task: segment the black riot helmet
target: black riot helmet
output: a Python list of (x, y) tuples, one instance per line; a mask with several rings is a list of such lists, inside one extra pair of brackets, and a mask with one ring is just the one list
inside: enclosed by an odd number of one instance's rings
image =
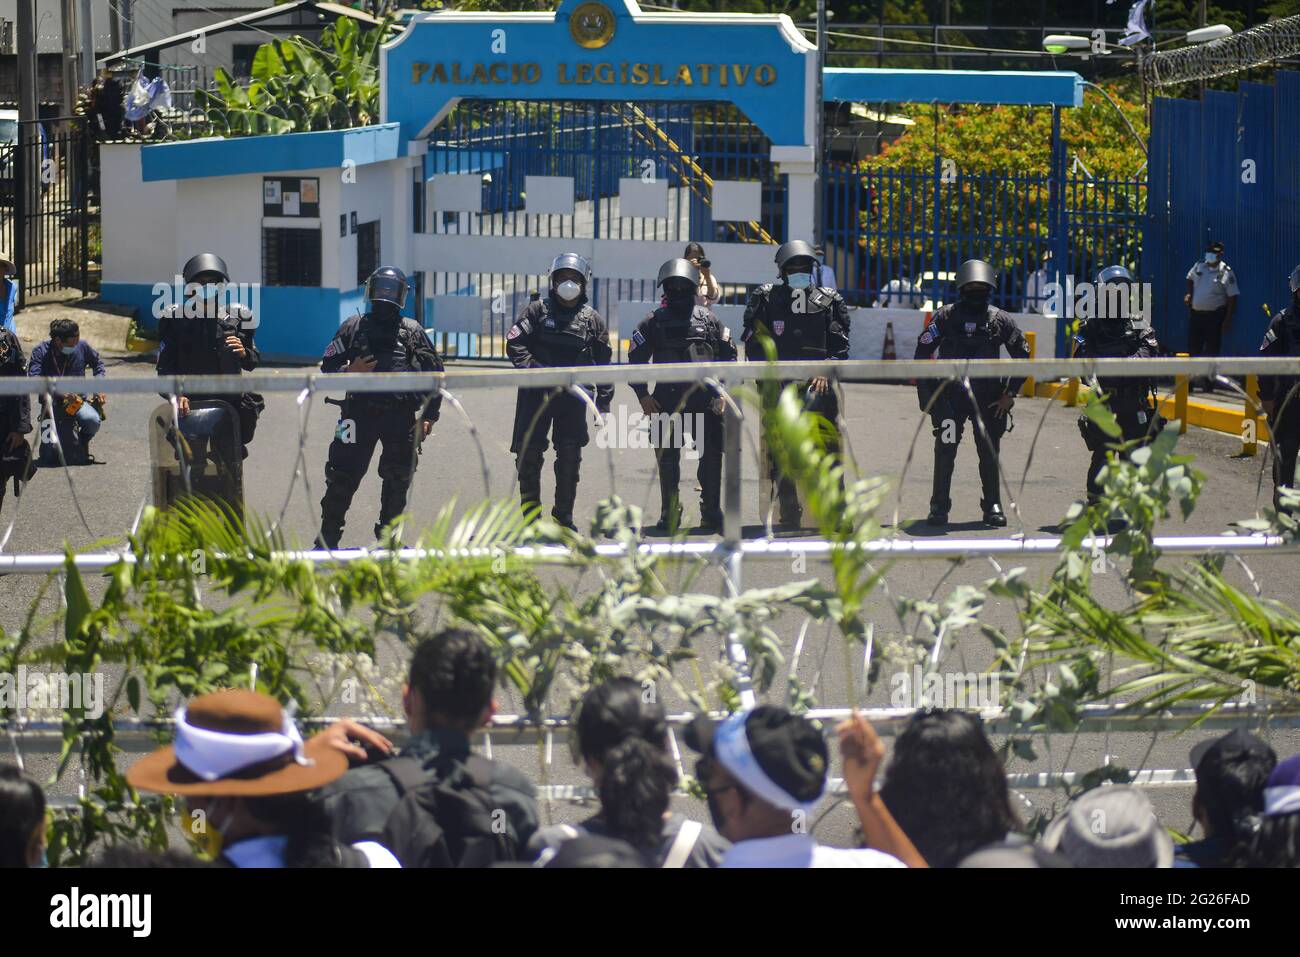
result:
[(200, 253), (190, 258), (183, 267), (182, 274), (185, 285), (200, 283), (205, 281), (214, 282), (229, 282), (229, 273), (227, 265), (222, 258), (212, 253)]
[(408, 293), (408, 285), (406, 276), (401, 270), (394, 267), (381, 266), (372, 273), (366, 284), (366, 300), (371, 304), (388, 303), (399, 311), (404, 307)]
[(549, 270), (549, 283), (550, 291), (562, 304), (571, 306), (576, 304), (585, 296), (590, 279), (591, 269), (588, 260), (579, 254), (570, 252), (561, 254), (554, 259)]
[(969, 284), (983, 284), (989, 286), (990, 292), (996, 284), (996, 273), (992, 266), (983, 260), (971, 259), (962, 263), (956, 272), (955, 285), (960, 295)]
[(960, 302), (971, 310), (987, 310), (991, 295), (996, 283), (996, 273), (990, 264), (982, 260), (972, 259), (962, 263), (956, 272), (955, 282)]
[(812, 244), (802, 240), (792, 240), (780, 246), (775, 255), (775, 262), (781, 275), (786, 276), (789, 272), (798, 270), (802, 271), (799, 267), (806, 267), (810, 273), (820, 261)]
[(657, 285), (661, 286), (670, 304), (677, 304), (689, 302), (693, 303), (700, 281), (700, 273), (697, 267), (686, 258), (674, 258), (664, 263), (659, 270)]
[(1098, 319), (1108, 327), (1117, 330), (1127, 326), (1130, 319), (1132, 285), (1136, 282), (1131, 272), (1124, 266), (1118, 264), (1105, 267), (1098, 274), (1095, 286), (1096, 301), (1095, 312)]

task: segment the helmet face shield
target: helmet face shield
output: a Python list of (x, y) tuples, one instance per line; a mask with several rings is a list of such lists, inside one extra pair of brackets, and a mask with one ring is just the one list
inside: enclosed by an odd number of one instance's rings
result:
[(367, 281), (366, 292), (367, 301), (371, 303), (387, 302), (399, 310), (404, 308), (409, 290), (405, 276), (398, 270), (391, 267), (382, 267), (373, 273)]

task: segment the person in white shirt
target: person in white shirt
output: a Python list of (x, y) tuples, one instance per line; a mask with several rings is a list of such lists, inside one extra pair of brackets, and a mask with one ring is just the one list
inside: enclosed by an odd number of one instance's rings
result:
[(825, 792), (828, 756), (826, 743), (817, 724), (778, 706), (763, 705), (718, 722), (700, 715), (686, 733), (687, 744), (702, 755), (697, 771), (716, 830), (733, 843), (722, 859), (721, 867), (878, 868), (924, 866), (923, 861), (874, 796), (872, 783), (885, 749), (860, 715), (840, 726), (846, 784), (862, 819), (864, 836), (873, 847), (849, 849), (819, 845), (811, 832), (814, 808)]
[(1024, 311), (1039, 314), (1046, 314), (1051, 299), (1048, 288), (1049, 284), (1053, 281), (1052, 254), (1050, 250), (1043, 253), (1040, 267), (1030, 274), (1026, 281), (1024, 293)]
[[(1186, 275), (1187, 289), (1183, 302), (1189, 307), (1188, 352), (1191, 356), (1219, 356), (1223, 338), (1230, 330), (1239, 295), (1239, 287), (1234, 271), (1223, 260), (1224, 245), (1218, 241), (1208, 244), (1202, 260), (1191, 267)], [(1207, 391), (1212, 387), (1208, 381), (1202, 384)]]
[(882, 289), (880, 297), (874, 302), (874, 308), (891, 308), (920, 309), (924, 302), (924, 294), (904, 275), (888, 281)]
[(700, 280), (696, 298), (696, 305), (711, 306), (718, 302), (722, 296), (721, 286), (711, 271), (711, 262), (707, 257), (701, 244), (693, 241), (687, 245), (683, 257), (693, 263), (700, 272)]

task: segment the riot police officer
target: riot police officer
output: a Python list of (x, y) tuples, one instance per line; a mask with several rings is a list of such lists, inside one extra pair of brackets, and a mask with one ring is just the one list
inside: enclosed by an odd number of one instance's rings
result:
[[(1001, 507), (998, 462), (1001, 437), (1008, 427), (1008, 416), (1024, 377), (1000, 379), (976, 378), (971, 380), (974, 405), (962, 384), (918, 379), (918, 397), (922, 411), (929, 409), (935, 438), (933, 488), (927, 524), (938, 527), (947, 525), (951, 505), (951, 483), (958, 449), (967, 419), (975, 430), (982, 492), (981, 506), (985, 525), (1001, 528), (1008, 523)], [(914, 359), (927, 359), (937, 354), (940, 359), (998, 359), (1004, 346), (1012, 358), (1029, 358), (1028, 343), (1012, 317), (989, 302), (997, 279), (994, 269), (982, 260), (968, 260), (959, 267), (956, 276), (958, 302), (941, 307), (919, 337)]]
[[(694, 438), (699, 459), (697, 475), (701, 486), (701, 526), (714, 532), (722, 528), (720, 497), (723, 448), (723, 400), (716, 390), (702, 383), (659, 383), (652, 394), (644, 383), (630, 383), (645, 414), (651, 417), (651, 438), (655, 445), (661, 492), (661, 512), (656, 531), (675, 532), (681, 517), (679, 495), (681, 446), (687, 434)], [(734, 361), (737, 353), (729, 332), (705, 306), (694, 304), (701, 279), (700, 270), (690, 261), (680, 257), (663, 263), (656, 282), (663, 290), (665, 303), (647, 316), (634, 331), (627, 360), (633, 364)]]
[[(376, 444), (383, 444), (377, 471), (382, 481), (379, 519), (374, 528), (375, 537), (405, 510), (416, 463), (417, 429), (422, 442), (440, 415), (441, 397), (436, 393), (347, 393), (342, 404), (342, 412), (325, 468), (326, 489), (321, 502), (321, 535), (318, 547), (337, 549), (351, 501), (368, 469)], [(320, 365), (322, 372), (442, 372), (443, 364), (421, 325), (401, 315), (408, 293), (407, 277), (397, 268), (380, 266), (366, 281), (367, 313), (345, 320), (325, 351)]]
[[(1114, 264), (1101, 270), (1095, 283), (1096, 299), (1093, 315), (1082, 318), (1075, 336), (1075, 356), (1081, 358), (1152, 358), (1159, 355), (1160, 346), (1154, 332), (1148, 327), (1134, 323), (1133, 294), (1134, 278), (1126, 267)], [(1155, 407), (1152, 399), (1154, 381), (1144, 378), (1099, 379), (1096, 384), (1105, 394), (1107, 403), (1121, 430), (1123, 443), (1145, 439), (1153, 434), (1155, 423)], [(1096, 503), (1102, 491), (1097, 477), (1104, 466), (1111, 443), (1117, 441), (1107, 436), (1088, 416), (1079, 416), (1078, 425), (1091, 457), (1086, 483), (1089, 504)]]
[[(850, 322), (848, 305), (836, 289), (812, 284), (820, 263), (811, 243), (795, 239), (778, 247), (775, 258), (781, 282), (764, 284), (753, 290), (747, 303), (742, 338), (749, 361), (764, 361), (766, 357), (762, 342), (766, 337), (773, 342), (778, 360), (807, 360), (848, 359)], [(824, 416), (838, 433), (839, 404), (827, 378), (820, 375), (803, 384), (802, 396), (805, 410)], [(788, 529), (801, 528), (802, 512), (794, 482), (781, 474), (774, 460), (769, 471), (777, 493), (779, 526)], [(828, 444), (828, 451), (839, 452), (837, 439)], [(775, 396), (769, 391), (764, 400), (771, 403)]]
[[(188, 301), (170, 304), (162, 314), (159, 325), (160, 344), (156, 362), (156, 373), (163, 376), (192, 375), (237, 375), (257, 368), (260, 358), (254, 343), (255, 319), (250, 310), (240, 303), (225, 301), (225, 284), (229, 282), (229, 273), (225, 261), (215, 254), (202, 253), (192, 257), (181, 270)], [(231, 404), (238, 416), (242, 457), (246, 458), (264, 402), (260, 395), (251, 392), (241, 394), (177, 395), (180, 417), (189, 416), (191, 401), (218, 400)]]
[[(608, 365), (613, 355), (605, 321), (587, 300), (591, 269), (586, 259), (575, 253), (563, 253), (551, 263), (548, 294), (527, 303), (507, 334), (507, 351), (514, 365), (520, 369), (554, 367)], [(511, 450), (516, 456), (522, 506), (526, 509), (540, 507), (541, 475), (548, 434), (555, 447), (556, 492), (552, 516), (564, 527), (574, 529), (573, 516), (583, 447), (588, 444), (587, 405), (581, 398), (563, 389), (523, 388), (518, 392)], [(594, 388), (597, 410), (608, 413), (614, 387), (605, 385)]]
[[(22, 484), (31, 477), (31, 448), (26, 435), (32, 431), (30, 395), (0, 396), (0, 505), (3, 501), (10, 478), (14, 479), (15, 495), (19, 492)], [(0, 325), (0, 376), (21, 377), (26, 375), (27, 364), (17, 335)]]
[[(1261, 403), (1267, 416), (1274, 449), (1273, 464), (1275, 508), (1282, 509), (1281, 487), (1297, 488), (1297, 454), (1300, 449), (1300, 376), (1261, 376), (1259, 386)], [(1292, 297), (1290, 305), (1273, 317), (1260, 348), (1262, 356), (1300, 357), (1300, 265), (1290, 274), (1289, 285)]]

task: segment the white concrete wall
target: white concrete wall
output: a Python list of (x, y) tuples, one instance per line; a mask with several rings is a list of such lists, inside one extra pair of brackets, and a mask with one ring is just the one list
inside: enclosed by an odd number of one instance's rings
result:
[[(913, 356), (917, 340), (930, 314), (920, 310), (889, 308), (857, 308), (851, 314), (850, 357), (854, 359), (881, 359), (887, 326), (892, 322), (895, 341), (896, 356), (901, 359), (909, 359)], [(1011, 313), (1012, 317), (1023, 332), (1036, 332), (1036, 355), (1040, 358), (1051, 358), (1055, 356), (1056, 318), (1032, 313)]]
[[(355, 182), (344, 182), (340, 170), (322, 170), (322, 200), (330, 196), (330, 213), (328, 219), (322, 207), (326, 243), (335, 246), (333, 261), (323, 273), (323, 284), (346, 291), (357, 288), (357, 236), (351, 232), (351, 213), (356, 212), (358, 225), (375, 220), (380, 220), (380, 256), (382, 264), (396, 266), (409, 274), (426, 266), (412, 261), (410, 245), (412, 198), (413, 194), (411, 165), (413, 161), (402, 158), (358, 167), (351, 171), (355, 176)], [(339, 236), (339, 214), (349, 216), (348, 234), (344, 237)]]
[(101, 181), (103, 236), (103, 281), (107, 283), (151, 283), (170, 280), (170, 274), (162, 275), (176, 260), (176, 228), (177, 191), (175, 181), (148, 183), (141, 182), (140, 146), (131, 144), (104, 144), (101, 148)]
[(262, 209), (262, 177), (259, 173), (235, 176), (209, 177), (175, 181), (177, 195), (174, 242), (171, 257), (177, 271), (190, 256), (200, 251), (216, 253), (225, 260), (229, 268), (231, 281), (238, 283), (260, 283), (262, 278), (261, 235)]

